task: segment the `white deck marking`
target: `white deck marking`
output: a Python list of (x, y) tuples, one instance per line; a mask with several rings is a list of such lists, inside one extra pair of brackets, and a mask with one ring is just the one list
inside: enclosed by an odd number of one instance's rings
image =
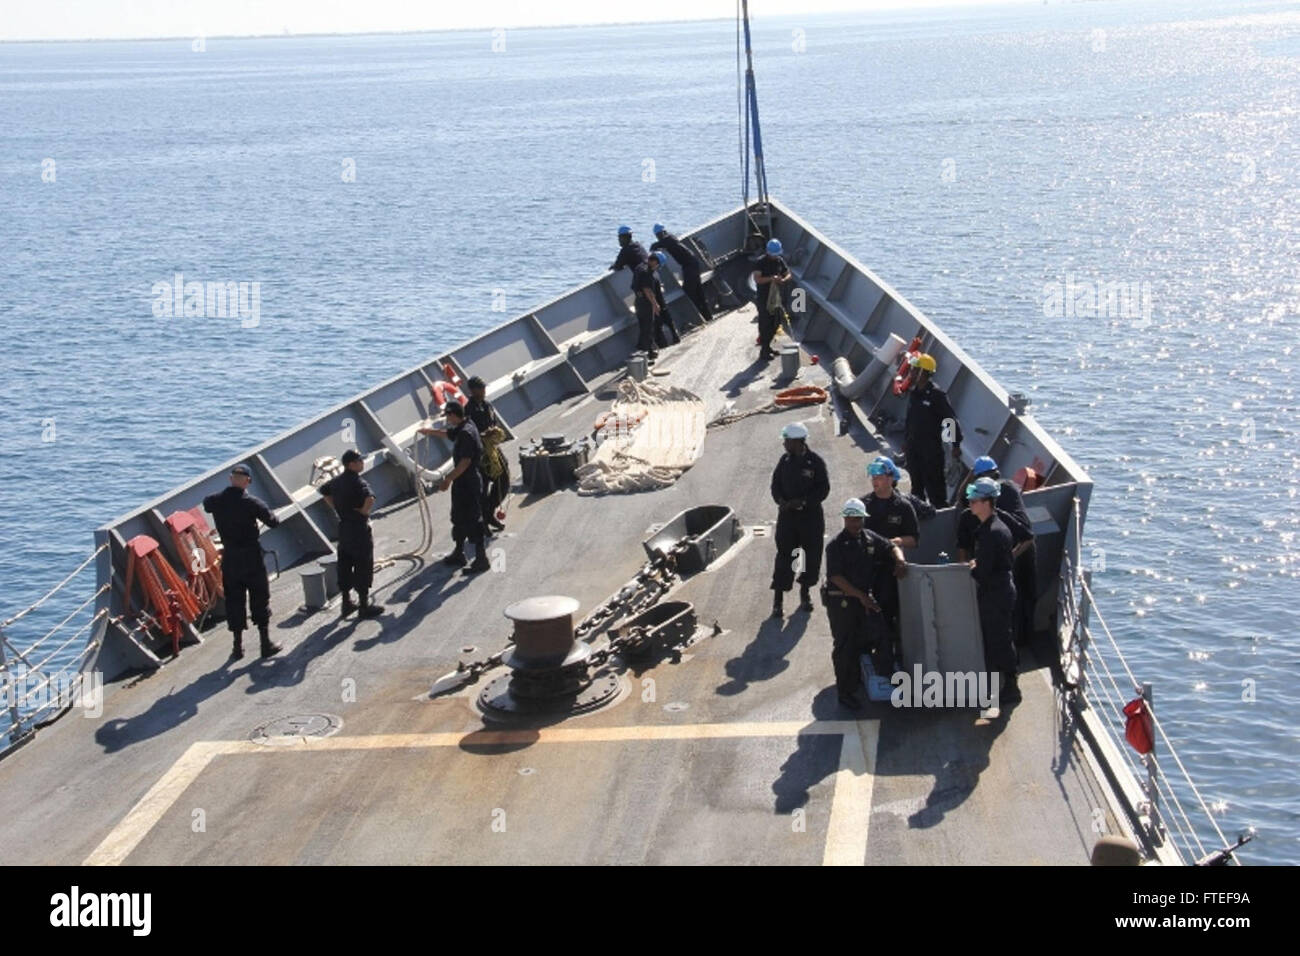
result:
[(82, 865), (119, 865), (132, 852), (154, 825), (207, 766), (213, 757), (225, 750), (229, 743), (201, 741), (193, 744), (136, 804), (121, 821), (86, 859)]
[(840, 763), (836, 779), (823, 861), (826, 866), (859, 866), (864, 865), (868, 838), (879, 732), (879, 721), (861, 721), (855, 723), (852, 730), (842, 737)]
[(308, 751), (356, 751), (390, 749), (419, 749), (547, 743), (579, 743), (842, 735), (840, 769), (837, 775), (824, 862), (864, 862), (879, 721), (819, 721), (807, 721), (552, 728), (413, 734), (384, 734), (301, 739), (301, 746), (269, 746), (245, 740), (195, 742), (111, 831), (82, 865), (121, 865), (215, 756), (246, 755), (278, 755)]

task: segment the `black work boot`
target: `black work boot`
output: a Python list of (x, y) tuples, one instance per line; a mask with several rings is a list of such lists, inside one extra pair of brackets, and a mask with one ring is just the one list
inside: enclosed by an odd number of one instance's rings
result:
[(485, 572), (489, 570), (491, 566), (486, 554), (486, 548), (481, 538), (476, 543), (476, 557), (474, 561), (466, 570), (466, 574), (476, 574)]
[(457, 543), (455, 550), (443, 558), (443, 563), (450, 566), (457, 567), (464, 567), (467, 563), (462, 544)]
[(813, 612), (814, 606), (810, 594), (809, 587), (805, 585), (800, 588), (800, 609), (807, 612)]
[(1002, 684), (999, 696), (999, 703), (1004, 706), (1020, 702), (1022, 698), (1021, 692), (1018, 686), (1018, 676), (1016, 670), (1001, 672)]
[(362, 590), (358, 589), (359, 606), (358, 618), (373, 618), (382, 615), (382, 606), (375, 603), (369, 598), (368, 590)]
[(281, 646), (271, 642), (268, 632), (268, 625), (264, 624), (258, 624), (262, 658), (267, 658), (281, 651)]
[(342, 602), (339, 614), (341, 618), (346, 617), (357, 610), (358, 605), (352, 602), (349, 590), (344, 590), (342, 597)]
[(242, 659), (243, 655), (242, 640), (242, 631), (233, 631), (233, 645), (230, 660), (237, 660)]

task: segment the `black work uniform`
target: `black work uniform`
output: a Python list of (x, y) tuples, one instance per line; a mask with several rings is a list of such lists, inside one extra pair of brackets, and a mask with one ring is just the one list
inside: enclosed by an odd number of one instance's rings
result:
[[(670, 344), (676, 344), (681, 341), (671, 314), (665, 301), (662, 281), (659, 277), (659, 271), (663, 265), (652, 271), (647, 266), (647, 271), (651, 271), (651, 290), (659, 306), (658, 314), (654, 316), (654, 339), (659, 348), (663, 348)], [(665, 331), (671, 335), (671, 342), (665, 335)]]
[(453, 443), (452, 462), (457, 463), (466, 458), (470, 459), (470, 465), (451, 485), (451, 510), (452, 536), (459, 550), (468, 539), (478, 546), (481, 555), (485, 529), (482, 506), (482, 477), (479, 467), (482, 455), (482, 445), (478, 430), (473, 421), (467, 418), (462, 424), (448, 430), (448, 437)]
[(1006, 524), (996, 513), (975, 528), (973, 539), (975, 566), (972, 572), (977, 586), (977, 597), (986, 668), (990, 672), (1001, 672), (1004, 687), (1015, 681), (1017, 658), (1013, 635), (1013, 617), (1017, 593), (1013, 580), (1013, 536)]
[(937, 508), (947, 507), (946, 466), (943, 441), (943, 423), (950, 418), (955, 425), (954, 440), (959, 445), (962, 439), (961, 428), (946, 394), (931, 381), (922, 389), (914, 388), (908, 392), (909, 401), (905, 425), (905, 439), (907, 462), (918, 497), (926, 498)]
[[(272, 529), (280, 523), (263, 501), (242, 489), (231, 486), (219, 493), (207, 496), (203, 500), (203, 508), (213, 515), (223, 550), (221, 566), (227, 624), (232, 633), (238, 634), (246, 628), (248, 615), (259, 627), (269, 623), (269, 581), (259, 541), (258, 520)], [(249, 607), (246, 612), (245, 596)]]
[(648, 254), (645, 248), (640, 242), (632, 241), (621, 248), (615, 261), (610, 268), (613, 272), (626, 268), (635, 275), (636, 268), (645, 264), (648, 258)]
[[(880, 498), (872, 491), (861, 497), (868, 513), (863, 527), (887, 539), (912, 536), (919, 540), (920, 536), (919, 525), (915, 510), (905, 496), (895, 490), (890, 498)], [(882, 581), (875, 596), (890, 627), (897, 633), (900, 603), (897, 578), (891, 575), (888, 581)]]
[(635, 298), (634, 302), (638, 328), (637, 350), (653, 355), (656, 351), (653, 335), (654, 329), (654, 307), (644, 293), (654, 294), (654, 284), (658, 281), (645, 264), (634, 267), (632, 285)]
[(373, 582), (374, 554), (373, 534), (369, 518), (358, 510), (373, 493), (369, 485), (357, 472), (346, 469), (342, 473), (331, 479), (320, 487), (321, 494), (329, 496), (339, 517), (339, 532), (337, 549), (338, 563), (338, 584), (346, 602), (349, 589), (355, 589), (363, 605)]
[[(760, 346), (764, 352), (771, 350), (771, 343), (776, 333), (779, 322), (784, 313), (784, 305), (779, 310), (770, 311), (767, 304), (770, 293), (771, 284), (756, 284), (758, 299), (758, 306)], [(789, 270), (782, 256), (765, 255), (758, 263), (757, 270), (762, 277), (773, 277), (785, 275)], [(782, 302), (784, 303), (784, 291), (782, 291)]]
[[(510, 477), (508, 463), (505, 455), (498, 449), (494, 452), (501, 472), (495, 479), (486, 474), (487, 454), (485, 447), (480, 467), (483, 472), (483, 515), (485, 523), (495, 518), (496, 509), (506, 498), (510, 485)], [(470, 399), (465, 406), (467, 417), (474, 423), (482, 442), (482, 436), (491, 428), (500, 428), (504, 434), (505, 428), (498, 415), (486, 399), (480, 402)]]
[(801, 457), (785, 452), (774, 470), (771, 482), (771, 495), (780, 508), (775, 533), (777, 551), (771, 588), (779, 593), (791, 590), (795, 576), (794, 553), (797, 548), (802, 551), (804, 568), (797, 578), (801, 586), (810, 588), (819, 581), (824, 536), (824, 519), (821, 504), (829, 494), (829, 480), (826, 466), (821, 456), (806, 449)]
[(652, 252), (662, 249), (674, 258), (682, 270), (682, 283), (685, 294), (695, 307), (704, 321), (711, 321), (713, 317), (712, 311), (704, 295), (701, 280), (701, 262), (674, 234), (664, 231), (659, 234), (659, 238), (650, 247)]
[(869, 593), (880, 603), (879, 583), (887, 577), (894, 580), (895, 557), (893, 544), (880, 535), (864, 528), (857, 536), (845, 530), (830, 541), (825, 547), (827, 582), (823, 594), (833, 639), (832, 659), (838, 692), (842, 696), (849, 696), (861, 686), (860, 656), (870, 652), (876, 674), (887, 675), (892, 671), (892, 643), (882, 612), (868, 612), (860, 600), (842, 591), (830, 579), (841, 575), (854, 586)]
[[(1013, 578), (1017, 594), (1016, 608), (1014, 618), (1016, 643), (1021, 644), (1032, 639), (1034, 632), (1034, 606), (1037, 600), (1036, 550), (1031, 520), (1027, 514), (1019, 488), (1011, 481), (1001, 478), (999, 495), (995, 506), (999, 516), (1008, 527), (1016, 545), (1028, 540), (1030, 546), (1014, 558)], [(959, 514), (957, 530), (957, 545), (969, 554), (973, 553), (973, 534), (978, 521), (968, 509)], [(969, 508), (963, 497), (962, 507)]]

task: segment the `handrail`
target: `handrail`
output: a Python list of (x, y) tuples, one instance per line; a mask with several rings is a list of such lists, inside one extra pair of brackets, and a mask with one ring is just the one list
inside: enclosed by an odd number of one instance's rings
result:
[(108, 545), (104, 544), (91, 553), (87, 559), (45, 595), (37, 601), (22, 611), (7, 620), (0, 622), (0, 629), (8, 627), (35, 609), (43, 604), (90, 564), (101, 552), (107, 549)]
[[(1118, 663), (1136, 693), (1142, 694), (1144, 685), (1138, 680), (1109, 627), (1081, 567), (1081, 561), (1071, 562), (1067, 553), (1062, 563), (1070, 585), (1065, 589), (1069, 597), (1072, 634), (1082, 638), (1076, 648), (1073, 641), (1067, 650), (1078, 660), (1082, 675), (1087, 676), (1090, 664), (1099, 664), (1106, 680), (1090, 682), (1097, 692), (1098, 703), (1110, 709), (1118, 725), (1123, 725), (1122, 707), (1124, 694), (1103, 652), (1089, 652), (1094, 645), (1092, 628), (1084, 621), (1072, 587), (1077, 586), (1108, 641)], [(1153, 816), (1159, 822), (1168, 821), (1188, 852), (1197, 847), (1197, 857), (1204, 855), (1205, 849), (1170, 778), (1153, 753), (1144, 757), (1148, 778), (1148, 795)], [(1149, 701), (1147, 712), (1186, 784), (1223, 845), (1229, 843), (1178, 754)], [(1141, 771), (1128, 748), (1119, 741), (1114, 727), (1107, 721), (1102, 724), (1115, 741), (1135, 775)], [(1082, 555), (1080, 500), (1076, 497), (1073, 502), (1076, 558)], [(1157, 804), (1161, 780), (1167, 796), (1177, 814), (1161, 814)], [(1233, 862), (1241, 865), (1234, 855)]]
[[(14, 655), (14, 659), (33, 669), (39, 669), (40, 665), (30, 665), (27, 660), (27, 656), (55, 634), (74, 617), (109, 589), (110, 585), (106, 583), (98, 589), (86, 600), (44, 635), (21, 650), (16, 647), (5, 638), (5, 642)], [(0, 673), (9, 668), (11, 662), (7, 660), (0, 661)]]

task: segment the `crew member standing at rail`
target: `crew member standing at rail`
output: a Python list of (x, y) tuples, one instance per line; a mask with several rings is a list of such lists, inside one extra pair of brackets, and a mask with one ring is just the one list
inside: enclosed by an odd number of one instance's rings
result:
[(696, 308), (704, 322), (712, 321), (713, 314), (704, 294), (701, 280), (702, 266), (697, 256), (688, 249), (685, 244), (661, 224), (655, 224), (653, 228), (656, 239), (650, 246), (651, 251), (664, 250), (675, 259), (682, 269), (682, 286), (686, 296)]
[(616, 272), (626, 267), (635, 276), (635, 268), (646, 263), (648, 256), (647, 251), (641, 243), (634, 241), (631, 228), (625, 225), (620, 225), (617, 233), (620, 250), (613, 264), (608, 268)]
[[(867, 468), (872, 487), (871, 493), (862, 497), (866, 513), (865, 527), (900, 548), (914, 548), (918, 545), (920, 534), (918, 521), (914, 508), (903, 495), (896, 490), (895, 485), (901, 474), (891, 458), (881, 456), (870, 462)], [(879, 582), (874, 593), (892, 632), (898, 634), (900, 605), (897, 581), (890, 578)]]
[(777, 551), (771, 587), (774, 591), (772, 617), (783, 617), (783, 594), (790, 590), (795, 579), (795, 564), (799, 563), (800, 609), (807, 611), (813, 610), (809, 588), (819, 580), (825, 528), (822, 503), (829, 494), (829, 480), (827, 468), (822, 458), (807, 447), (808, 429), (800, 423), (789, 423), (782, 430), (785, 452), (774, 469), (771, 482), (771, 494), (779, 509), (775, 533)]
[(282, 647), (271, 642), (269, 635), (269, 581), (259, 540), (259, 521), (272, 529), (280, 523), (264, 501), (246, 492), (252, 480), (248, 465), (238, 464), (230, 472), (230, 486), (219, 493), (206, 496), (203, 501), (203, 508), (213, 515), (222, 546), (221, 568), (228, 627), (233, 636), (232, 660), (243, 657), (242, 636), (249, 615), (258, 628), (263, 659), (279, 652)]
[(849, 499), (842, 508), (843, 530), (825, 546), (827, 582), (823, 595), (833, 640), (832, 659), (839, 701), (842, 706), (856, 710), (863, 705), (856, 695), (861, 685), (860, 655), (870, 652), (877, 675), (889, 675), (892, 671), (892, 639), (878, 598), (881, 581), (892, 581), (906, 573), (906, 563), (899, 547), (865, 526), (868, 511), (861, 499)]
[(996, 512), (996, 502), (999, 492), (998, 483), (988, 478), (980, 478), (965, 488), (971, 511), (979, 522), (974, 532), (972, 574), (976, 581), (978, 606), (986, 669), (1001, 675), (1000, 703), (1006, 704), (1020, 701), (1017, 679), (1017, 656), (1013, 634), (1013, 618), (1016, 600), (1016, 591), (1013, 579), (1013, 540), (1011, 532)]
[(944, 440), (952, 441), (952, 456), (960, 461), (961, 426), (944, 391), (933, 384), (932, 378), (937, 369), (937, 363), (931, 355), (921, 354), (916, 361), (916, 383), (910, 390), (905, 426), (906, 463), (912, 476), (915, 493), (939, 509), (947, 506), (946, 460), (943, 451)]
[[(369, 518), (375, 499), (369, 484), (360, 476), (364, 466), (363, 456), (353, 448), (342, 455), (344, 471), (319, 487), (323, 499), (337, 512), (339, 520), (337, 555), (338, 581), (342, 598), (340, 616), (345, 617), (356, 610), (362, 618), (377, 617), (383, 609), (368, 597), (373, 582), (374, 560), (373, 535)], [(352, 603), (350, 592), (354, 588), (357, 594), (357, 604)]]
[(638, 324), (637, 350), (646, 354), (648, 362), (654, 362), (658, 356), (654, 337), (655, 323), (660, 307), (655, 292), (656, 277), (648, 264), (642, 263), (633, 269), (632, 287), (634, 295), (635, 312)]
[[(654, 336), (656, 344), (662, 349), (669, 344), (678, 344), (681, 340), (664, 297), (663, 285), (658, 271), (665, 267), (667, 262), (667, 254), (662, 251), (652, 252), (646, 262), (646, 267), (651, 277), (651, 287), (657, 307), (654, 312)], [(665, 331), (671, 335), (671, 342), (666, 338)]]
[(478, 467), (482, 454), (482, 442), (474, 422), (467, 418), (463, 406), (458, 402), (449, 400), (444, 409), (448, 424), (447, 436), (453, 443), (453, 469), (440, 485), (440, 491), (451, 490), (451, 508), (452, 536), (455, 543), (455, 550), (443, 559), (444, 563), (452, 566), (465, 567), (467, 561), (463, 545), (468, 540), (476, 546), (476, 558), (465, 570), (469, 573), (479, 573), (491, 569), (486, 552), (482, 505), (482, 477)]
[(783, 249), (780, 240), (773, 238), (767, 242), (765, 254), (752, 274), (758, 293), (758, 304), (760, 358), (765, 361), (776, 357), (776, 352), (770, 347), (780, 323), (785, 316), (781, 287), (794, 279), (782, 256)]
[(472, 376), (467, 383), (470, 396), (465, 408), (468, 416), (478, 431), (483, 447), (483, 451), (480, 468), (483, 474), (484, 491), (483, 496), (483, 516), (485, 524), (494, 531), (502, 531), (506, 525), (496, 517), (497, 508), (506, 500), (510, 486), (510, 477), (507, 459), (498, 447), (507, 437), (504, 425), (495, 410), (486, 398), (486, 383), (478, 376)]
[[(1012, 481), (1001, 479), (997, 462), (989, 456), (980, 456), (974, 463), (972, 469), (974, 478), (987, 477), (997, 482), (1000, 490), (996, 502), (998, 515), (1011, 532), (1014, 540), (1013, 554), (1015, 561), (1013, 577), (1017, 594), (1015, 621), (1015, 637), (1018, 645), (1032, 640), (1034, 629), (1034, 605), (1037, 593), (1036, 570), (1036, 550), (1032, 526), (1019, 489)], [(967, 509), (958, 515), (957, 536), (958, 558), (962, 561), (968, 560), (973, 550), (973, 534), (978, 522)]]

